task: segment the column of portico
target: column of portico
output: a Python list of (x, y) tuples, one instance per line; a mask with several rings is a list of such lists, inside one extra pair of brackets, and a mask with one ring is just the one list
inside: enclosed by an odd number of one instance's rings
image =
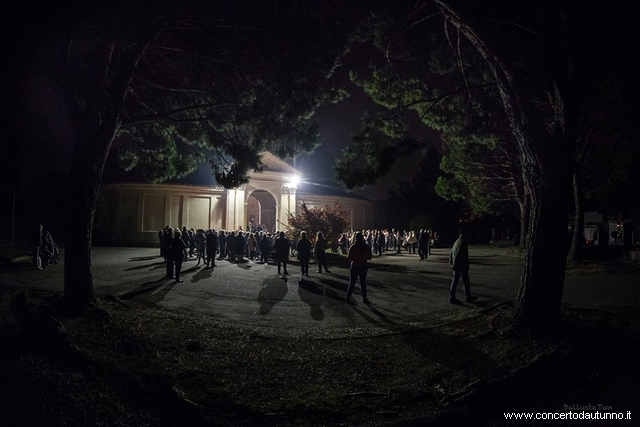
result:
[(276, 206), (278, 223), (277, 228), (282, 231), (288, 223), (288, 217), (290, 213), (295, 214), (297, 205), (296, 196), (296, 188), (292, 186), (285, 185), (281, 185), (280, 189), (281, 189), (280, 199), (278, 205)]
[(227, 190), (227, 205), (226, 207), (227, 211), (225, 228), (228, 230), (237, 230), (240, 226), (245, 227), (247, 226), (243, 223), (245, 219), (246, 202), (245, 197), (245, 189), (243, 185), (242, 187)]

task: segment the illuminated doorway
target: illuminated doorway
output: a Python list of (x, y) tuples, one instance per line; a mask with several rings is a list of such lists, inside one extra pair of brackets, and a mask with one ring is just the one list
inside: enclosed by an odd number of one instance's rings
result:
[(247, 209), (246, 216), (250, 229), (261, 229), (264, 231), (273, 232), (276, 221), (276, 201), (272, 194), (264, 190), (255, 190), (249, 197), (247, 203)]

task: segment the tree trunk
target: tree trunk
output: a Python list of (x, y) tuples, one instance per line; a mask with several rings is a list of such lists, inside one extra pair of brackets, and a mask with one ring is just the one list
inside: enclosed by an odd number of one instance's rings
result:
[(582, 181), (580, 176), (585, 159), (587, 151), (590, 145), (593, 129), (589, 129), (587, 133), (583, 135), (579, 142), (579, 149), (576, 158), (576, 162), (573, 175), (573, 195), (575, 215), (574, 228), (569, 253), (567, 259), (569, 262), (581, 259), (584, 242), (584, 220), (583, 195), (583, 190)]
[(91, 268), (91, 250), (94, 215), (104, 169), (112, 142), (120, 125), (122, 111), (139, 58), (149, 43), (130, 43), (125, 49), (117, 45), (116, 38), (105, 37), (106, 43), (97, 42), (93, 44), (96, 54), (92, 57), (80, 49), (80, 56), (85, 55), (90, 56), (91, 72), (87, 72), (88, 67), (78, 67), (78, 75), (83, 77), (75, 80), (77, 94), (82, 94), (79, 98), (71, 170), (71, 182), (68, 195), (68, 217), (66, 228), (64, 299), (67, 307), (73, 312), (83, 311), (95, 298)]
[(531, 192), (532, 196), (529, 235), (526, 247), (523, 269), (512, 327), (516, 330), (529, 330), (543, 332), (548, 332), (552, 329), (560, 309), (564, 283), (568, 242), (566, 216), (566, 202), (569, 194), (568, 185), (564, 184), (567, 180), (561, 171), (555, 175), (549, 171), (555, 163), (557, 168), (566, 168), (566, 166), (548, 160), (544, 182), (529, 178), (529, 184), (533, 187)]
[(573, 195), (575, 210), (575, 218), (573, 226), (573, 232), (571, 238), (571, 244), (567, 258), (569, 262), (581, 259), (584, 240), (584, 216), (582, 198), (582, 187), (579, 175), (579, 171), (575, 169), (573, 176)]
[(74, 147), (70, 181), (68, 192), (65, 256), (64, 291), (64, 299), (67, 307), (73, 312), (81, 312), (93, 302), (95, 296), (94, 292), (91, 268), (91, 251), (93, 223), (99, 189), (106, 160), (116, 128), (115, 121), (98, 127), (98, 133), (84, 130), (92, 127), (83, 127), (78, 133)]
[(517, 167), (514, 162), (510, 162), (510, 169), (513, 181), (514, 194), (519, 207), (520, 213), (519, 249), (523, 251), (526, 249), (526, 242), (528, 241), (530, 210), (531, 207), (529, 194), (523, 183), (524, 179), (522, 168), (518, 161)]
[(64, 300), (73, 311), (80, 311), (94, 300), (94, 293), (91, 269), (91, 232), (93, 224), (93, 214), (95, 207), (97, 189), (90, 180), (80, 176), (80, 174), (72, 173), (67, 205), (68, 211), (66, 230), (65, 262), (64, 279)]
[(525, 194), (518, 198), (518, 202), (520, 210), (520, 234), (519, 249), (524, 251), (526, 248), (526, 244), (529, 239), (529, 221), (531, 212), (530, 207), (530, 200), (529, 195)]

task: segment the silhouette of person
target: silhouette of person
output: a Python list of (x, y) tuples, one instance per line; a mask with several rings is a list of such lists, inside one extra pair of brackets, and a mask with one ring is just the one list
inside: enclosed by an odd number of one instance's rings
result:
[(215, 230), (211, 229), (207, 231), (206, 238), (206, 268), (212, 267), (211, 268), (215, 267), (215, 258), (217, 250), (218, 242), (218, 236)]
[(362, 232), (357, 232), (355, 236), (355, 242), (349, 249), (348, 258), (351, 262), (350, 269), (350, 282), (347, 290), (345, 299), (347, 303), (352, 303), (351, 298), (355, 288), (356, 281), (359, 280), (363, 301), (366, 305), (370, 303), (367, 297), (366, 277), (368, 270), (368, 260), (372, 259), (371, 247), (366, 244)]
[(330, 273), (327, 266), (326, 255), (327, 243), (322, 232), (318, 232), (317, 235), (316, 242), (314, 250), (318, 264), (318, 273), (322, 273), (322, 268), (324, 267), (326, 273)]
[(182, 279), (180, 279), (181, 268), (184, 258), (185, 250), (187, 249), (187, 245), (182, 238), (181, 232), (178, 230), (176, 230), (172, 241), (172, 245), (171, 249), (175, 265), (175, 282), (182, 282)]
[(42, 270), (42, 259), (41, 257), (43, 249), (43, 225), (39, 223), (38, 229), (34, 237), (34, 265), (40, 270)]
[(449, 255), (449, 262), (450, 266), (453, 270), (453, 276), (450, 290), (449, 303), (459, 305), (463, 303), (456, 298), (456, 291), (459, 280), (462, 278), (464, 285), (464, 289), (467, 302), (475, 301), (477, 298), (471, 295), (470, 291), (469, 268), (470, 263), (469, 261), (467, 237), (467, 231), (464, 227), (459, 230), (459, 237), (454, 243)]
[(283, 265), (284, 275), (288, 275), (287, 269), (287, 265), (289, 256), (290, 248), (290, 241), (285, 237), (285, 233), (283, 231), (279, 231), (279, 236), (274, 243), (274, 247), (276, 259), (278, 270), (278, 274), (281, 274), (281, 268)]
[(260, 240), (259, 246), (260, 250), (260, 259), (263, 264), (265, 264), (268, 262), (270, 254), (271, 254), (271, 238), (269, 234), (265, 233)]
[(245, 246), (245, 239), (244, 234), (242, 231), (238, 231), (234, 242), (235, 258), (235, 262), (240, 263), (244, 261), (243, 257)]
[(57, 264), (57, 259), (59, 259), (58, 252), (58, 248), (49, 230), (44, 231), (43, 248), (43, 256), (42, 261), (43, 265)]
[(170, 279), (174, 279), (174, 264), (172, 248), (173, 238), (173, 231), (171, 227), (167, 227), (165, 230), (163, 240), (165, 258), (166, 266), (166, 277)]
[(309, 265), (311, 254), (311, 242), (307, 237), (307, 233), (303, 231), (301, 234), (301, 238), (296, 245), (297, 256), (300, 262), (301, 274), (309, 277)]

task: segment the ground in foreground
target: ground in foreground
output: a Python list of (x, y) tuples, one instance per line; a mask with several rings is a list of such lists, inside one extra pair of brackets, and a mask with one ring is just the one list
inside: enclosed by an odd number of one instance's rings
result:
[(129, 300), (125, 302), (112, 298), (100, 298), (94, 308), (83, 316), (68, 318), (56, 313), (56, 293), (4, 289), (0, 294), (0, 422), (4, 426), (237, 426), (378, 425), (393, 426), (426, 425), (539, 425), (535, 422), (505, 421), (504, 412), (558, 412), (586, 407), (625, 413), (637, 406), (634, 392), (640, 372), (633, 348), (638, 348), (638, 311), (566, 310), (553, 338), (516, 337), (507, 332), (512, 306), (504, 304), (433, 318), (426, 322), (354, 329), (321, 328), (285, 330), (236, 324), (210, 317), (170, 312)]

